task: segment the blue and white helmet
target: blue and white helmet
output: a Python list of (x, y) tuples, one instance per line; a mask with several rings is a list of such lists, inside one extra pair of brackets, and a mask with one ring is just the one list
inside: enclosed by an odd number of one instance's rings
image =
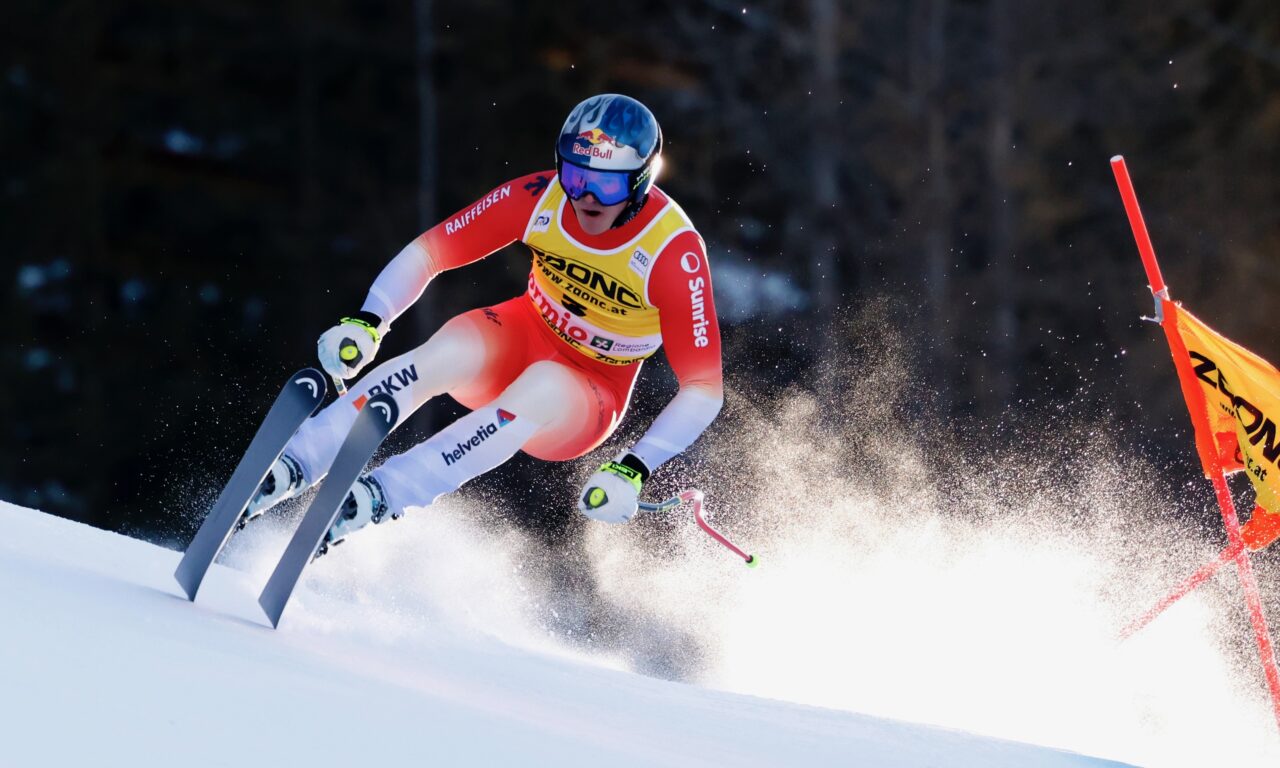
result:
[(585, 169), (613, 172), (626, 172), (631, 202), (642, 202), (655, 181), (662, 144), (662, 135), (657, 120), (648, 108), (635, 99), (620, 94), (601, 94), (586, 99), (573, 109), (561, 130), (557, 145), (557, 169), (563, 176), (563, 164), (568, 163)]

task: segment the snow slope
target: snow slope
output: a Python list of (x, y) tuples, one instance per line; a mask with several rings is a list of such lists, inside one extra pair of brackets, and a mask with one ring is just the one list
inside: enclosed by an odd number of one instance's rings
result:
[(308, 581), (273, 632), (255, 603), (260, 576), (216, 565), (194, 606), (184, 599), (172, 577), (178, 552), (0, 502), (0, 616), (6, 617), (0, 647), (0, 766), (194, 766), (427, 764), (432, 765), (639, 765), (1098, 766), (1118, 763), (956, 731), (747, 696), (645, 677), (560, 649), (517, 646), (443, 621), (421, 622), (413, 605), (371, 605), (356, 594), (318, 590)]

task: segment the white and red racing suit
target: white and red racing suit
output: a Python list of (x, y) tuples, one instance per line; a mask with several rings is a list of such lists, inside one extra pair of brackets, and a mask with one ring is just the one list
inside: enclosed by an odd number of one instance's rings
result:
[(396, 506), (421, 506), (509, 458), (517, 449), (546, 460), (570, 460), (595, 448), (612, 434), (624, 414), (642, 361), (662, 347), (679, 382), (679, 391), (632, 450), (651, 471), (689, 446), (715, 418), (723, 399), (720, 335), (714, 307), (710, 269), (703, 241), (678, 205), (655, 186), (641, 210), (625, 223), (596, 236), (585, 234), (552, 171), (510, 180), (413, 240), (379, 273), (362, 308), (382, 318), (382, 333), (420, 297), (437, 274), (477, 261), (514, 242), (523, 242), (534, 258), (525, 294), (499, 304), (470, 311), (451, 319), (421, 347), (377, 366), (350, 389), (347, 395), (308, 422), (286, 451), (301, 463), (310, 483), (318, 480), (328, 468), (356, 412), (373, 393), (389, 392), (398, 400), (401, 421), (430, 398), (446, 392), (474, 411), (416, 448), (388, 461), (375, 473)]

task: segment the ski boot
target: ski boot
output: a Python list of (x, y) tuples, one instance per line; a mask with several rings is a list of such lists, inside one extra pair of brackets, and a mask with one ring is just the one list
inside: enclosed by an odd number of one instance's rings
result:
[(286, 454), (282, 454), (271, 467), (254, 496), (242, 514), (237, 526), (237, 530), (243, 529), (249, 522), (280, 502), (298, 495), (306, 488), (307, 484), (301, 467), (298, 462)]
[(371, 523), (378, 524), (388, 519), (398, 519), (402, 513), (390, 513), (383, 488), (379, 482), (370, 475), (363, 475), (356, 482), (346, 497), (333, 524), (327, 533), (316, 555), (318, 557), (327, 553), (330, 547), (342, 543), (347, 536)]

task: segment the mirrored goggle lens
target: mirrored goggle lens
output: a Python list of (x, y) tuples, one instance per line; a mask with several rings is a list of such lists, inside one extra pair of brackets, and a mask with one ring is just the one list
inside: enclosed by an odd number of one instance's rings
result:
[(589, 192), (603, 205), (612, 205), (625, 201), (629, 196), (627, 172), (591, 170), (565, 162), (561, 164), (559, 180), (567, 195), (574, 200), (580, 199)]

